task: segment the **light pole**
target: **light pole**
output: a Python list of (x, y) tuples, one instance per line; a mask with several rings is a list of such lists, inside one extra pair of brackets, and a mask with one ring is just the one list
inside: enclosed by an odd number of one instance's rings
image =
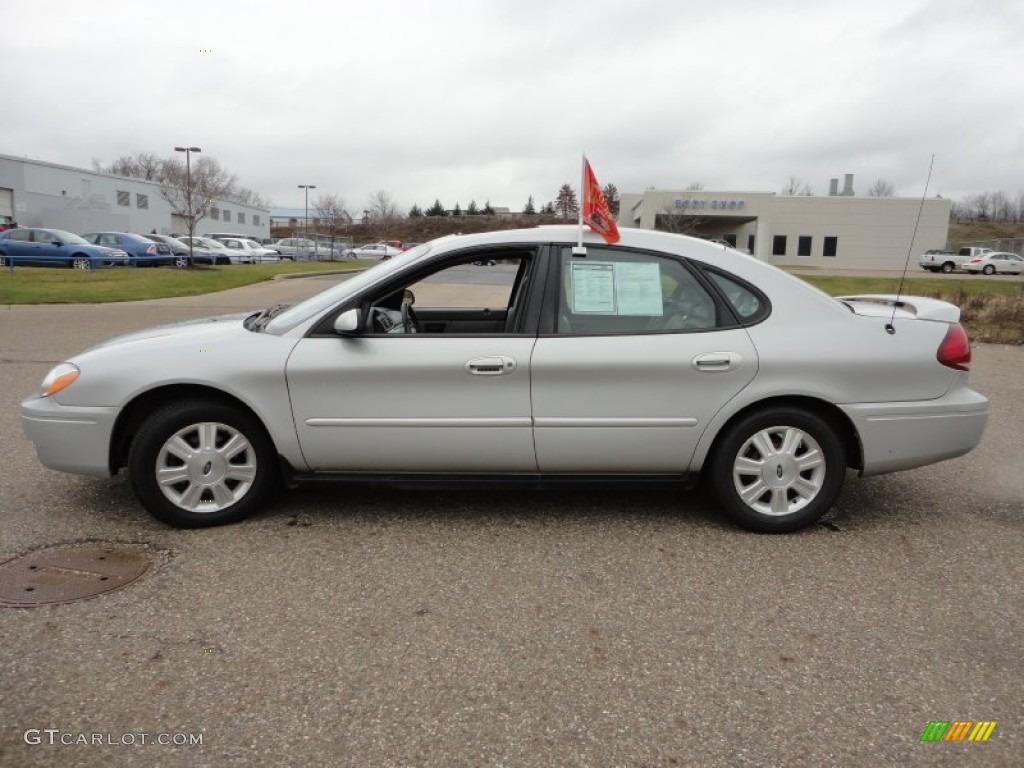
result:
[[(301, 188), (305, 190), (305, 209), (304, 232), (304, 237), (308, 242), (308, 195), (310, 189), (315, 189), (316, 185), (298, 185), (298, 188)], [(318, 261), (319, 259), (319, 254), (317, 249), (313, 249)]]
[(193, 253), (194, 223), (193, 204), (190, 174), (190, 157), (191, 153), (201, 153), (200, 147), (174, 147), (175, 151), (186, 153), (186, 190), (188, 214), (189, 238), (189, 268), (194, 264)]

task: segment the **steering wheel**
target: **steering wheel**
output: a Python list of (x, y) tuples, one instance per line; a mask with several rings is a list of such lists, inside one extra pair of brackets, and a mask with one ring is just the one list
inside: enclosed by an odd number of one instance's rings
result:
[(403, 301), (401, 308), (401, 324), (406, 334), (418, 333), (422, 333), (422, 329), (411, 303), (407, 301)]

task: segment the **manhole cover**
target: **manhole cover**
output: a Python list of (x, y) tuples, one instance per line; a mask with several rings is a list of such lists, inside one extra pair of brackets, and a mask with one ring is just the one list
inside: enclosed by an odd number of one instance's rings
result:
[(89, 543), (57, 546), (36, 551), (0, 564), (0, 606), (27, 607), (71, 602), (120, 589), (135, 581), (147, 572), (155, 562), (157, 556), (144, 547), (110, 543)]

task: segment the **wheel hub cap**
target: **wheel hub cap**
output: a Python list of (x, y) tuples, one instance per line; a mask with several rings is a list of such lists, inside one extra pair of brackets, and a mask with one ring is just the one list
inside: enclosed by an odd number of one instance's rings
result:
[(799, 511), (816, 497), (824, 482), (826, 467), (822, 448), (811, 435), (795, 427), (779, 426), (762, 430), (751, 436), (741, 447), (734, 460), (733, 479), (735, 489), (745, 503), (759, 513), (774, 516), (788, 515)]
[(222, 510), (238, 502), (251, 488), (256, 476), (256, 459), (253, 447), (243, 434), (231, 426), (218, 423), (199, 423), (182, 428), (165, 441), (157, 457), (155, 469), (157, 482), (164, 496), (176, 506), (191, 512), (206, 513)]

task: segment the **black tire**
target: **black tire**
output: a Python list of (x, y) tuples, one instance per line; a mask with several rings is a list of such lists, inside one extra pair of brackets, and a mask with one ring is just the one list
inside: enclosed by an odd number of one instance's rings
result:
[[(708, 468), (708, 477), (712, 489), (727, 516), (741, 527), (758, 532), (791, 532), (812, 524), (829, 511), (839, 494), (845, 478), (846, 456), (843, 443), (830, 423), (813, 413), (795, 408), (777, 407), (751, 413), (728, 427), (717, 443)], [(764, 455), (752, 442), (756, 436), (770, 440), (769, 450), (781, 450), (778, 454)], [(798, 461), (813, 460), (815, 452), (823, 459), (815, 466), (802, 470)], [(787, 431), (794, 443), (790, 453), (781, 451)], [(747, 501), (739, 494), (742, 488), (755, 495), (761, 486), (765, 490)], [(750, 468), (758, 464), (764, 466), (761, 471), (742, 472), (743, 464)], [(774, 502), (778, 502), (779, 514), (766, 510)]]
[[(155, 518), (171, 526), (182, 528), (199, 528), (238, 522), (258, 511), (277, 487), (279, 474), (275, 449), (262, 424), (251, 416), (232, 406), (205, 400), (194, 400), (169, 404), (157, 410), (143, 422), (131, 444), (128, 462), (131, 483), (139, 500)], [(188, 462), (165, 449), (173, 436), (179, 435), (196, 453)], [(166, 472), (177, 470), (184, 476), (181, 482), (168, 486), (166, 495), (155, 477), (159, 466)], [(220, 452), (238, 434), (245, 447), (225, 457)], [(205, 425), (212, 445), (206, 450), (201, 441), (200, 425)], [(251, 481), (245, 482), (232, 475), (246, 471), (253, 464)], [(223, 494), (221, 500), (215, 497), (214, 486)]]
[(993, 265), (989, 264), (984, 267), (982, 271), (986, 275), (993, 275), (996, 271)]
[(946, 261), (942, 264), (941, 269), (942, 272), (947, 274), (953, 272), (955, 268), (955, 263)]

